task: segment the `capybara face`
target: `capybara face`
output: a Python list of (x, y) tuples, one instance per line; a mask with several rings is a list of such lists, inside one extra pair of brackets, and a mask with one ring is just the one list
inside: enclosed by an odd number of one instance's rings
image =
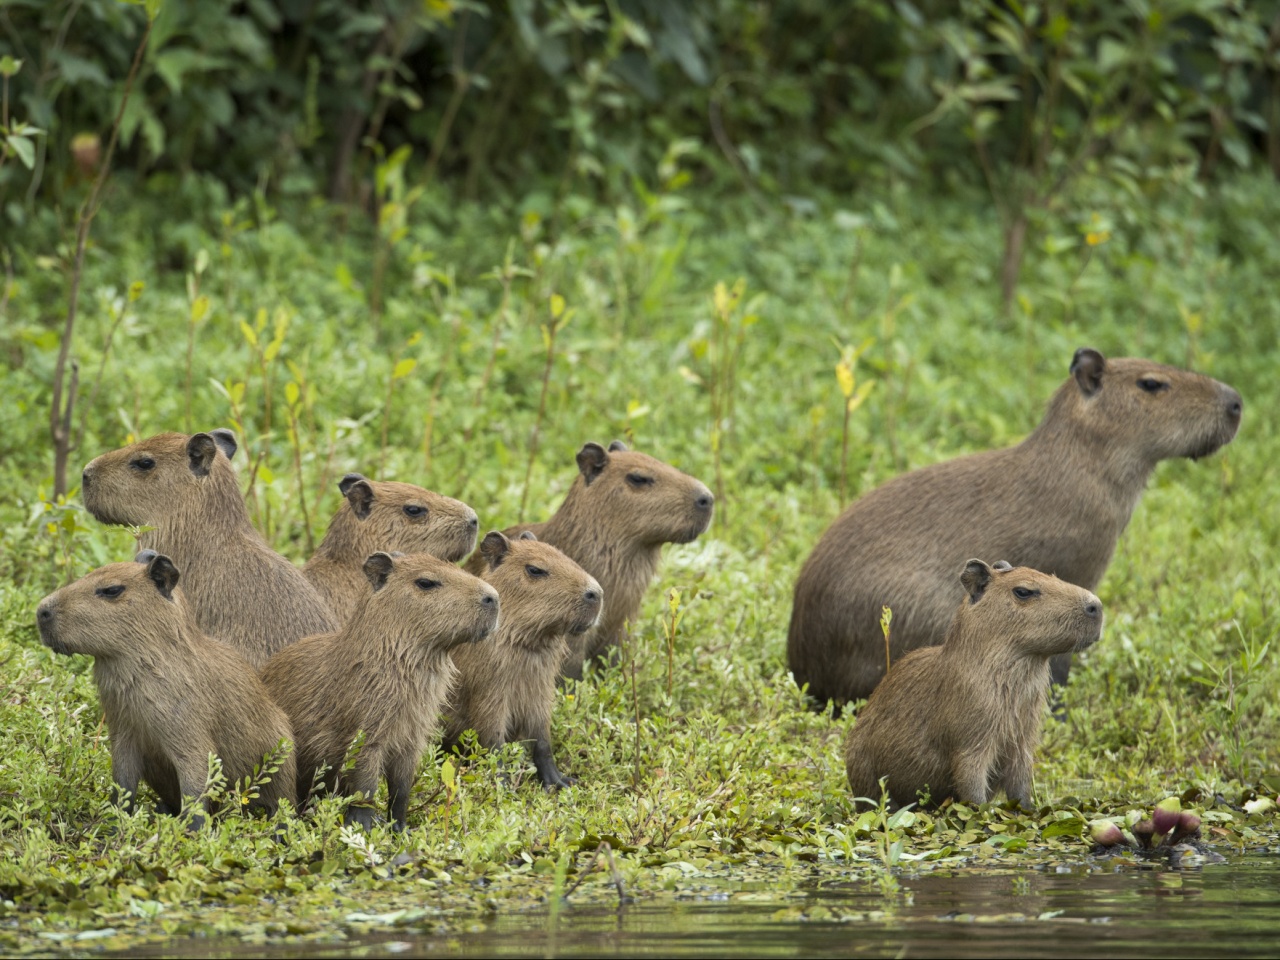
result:
[(1181, 457), (1197, 458), (1211, 454), (1232, 440), (1242, 420), (1242, 399), (1234, 389), (1209, 377), (1137, 358), (1104, 359), (1096, 350), (1084, 348), (1076, 351), (1071, 370), (1080, 401), (1078, 412), (1083, 422), (1096, 424), (1094, 432), (1112, 445), (1131, 450), (1145, 462)]
[(584, 633), (598, 622), (603, 608), (603, 592), (598, 582), (578, 565), (553, 546), (539, 541), (529, 531), (510, 541), (502, 532), (494, 531), (486, 535), (480, 547), (487, 566), (486, 581), (497, 588), (503, 604), (504, 629), (518, 633), (530, 631), (546, 637)]
[(190, 436), (176, 433), (160, 434), (97, 457), (85, 467), (82, 476), (82, 495), (86, 508), (99, 521), (110, 524), (139, 525), (153, 524), (192, 507), (203, 495), (211, 479), (234, 481), (234, 472), (229, 459), (236, 452), (236, 441), (232, 431), (220, 429)]
[(690, 542), (706, 531), (712, 518), (714, 499), (708, 488), (698, 480), (650, 456), (629, 450), (623, 442), (614, 440), (607, 450), (595, 443), (586, 443), (577, 456), (583, 487), (579, 496), (591, 504), (589, 510), (605, 524), (611, 537), (622, 537), (648, 545)]
[(406, 554), (425, 553), (450, 562), (462, 560), (474, 549), (478, 527), (476, 512), (464, 503), (411, 484), (389, 481), (373, 481), (354, 473), (345, 476), (338, 485), (346, 500), (335, 516), (325, 540), (335, 538), (363, 558), (378, 550), (402, 552)]
[(135, 562), (114, 563), (96, 569), (43, 599), (37, 609), (36, 619), (42, 642), (56, 653), (107, 656), (125, 653), (147, 643), (151, 639), (171, 635), (174, 624), (183, 616), (180, 606), (180, 595), (173, 592), (180, 575), (169, 558), (144, 550)]
[(1030, 656), (1047, 658), (1051, 656), (1084, 650), (1100, 639), (1103, 622), (1102, 604), (1092, 592), (1027, 567), (1012, 567), (1003, 561), (990, 565), (976, 559), (968, 561), (960, 579), (969, 595), (958, 614), (966, 620), (965, 633), (990, 639)]
[(481, 641), (496, 629), (499, 617), (499, 599), (497, 591), (489, 584), (444, 561), (426, 554), (403, 556), (379, 552), (371, 555), (364, 564), (364, 571), (375, 589), (362, 608), (365, 622), (372, 618), (383, 619), (398, 626), (415, 626), (419, 634), (435, 647), (446, 650), (461, 643)]

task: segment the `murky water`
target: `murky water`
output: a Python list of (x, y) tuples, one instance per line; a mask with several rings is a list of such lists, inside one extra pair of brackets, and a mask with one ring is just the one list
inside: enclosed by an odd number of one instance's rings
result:
[[(368, 934), (339, 942), (311, 942), (300, 948), (200, 943), (199, 954), (235, 956), (248, 951), (278, 956), (409, 956), (440, 954), (471, 956), (725, 956), (1046, 957), (1218, 957), (1274, 956), (1280, 952), (1280, 858), (1254, 856), (1196, 870), (1154, 869), (1108, 863), (1046, 870), (968, 871), (900, 878), (897, 894), (886, 897), (876, 885), (846, 883), (824, 868), (812, 885), (783, 893), (726, 882), (700, 892), (607, 907), (567, 905), (558, 911), (497, 915), (447, 936), (417, 936), (408, 930)], [(185, 952), (181, 945), (170, 943), (164, 953)]]

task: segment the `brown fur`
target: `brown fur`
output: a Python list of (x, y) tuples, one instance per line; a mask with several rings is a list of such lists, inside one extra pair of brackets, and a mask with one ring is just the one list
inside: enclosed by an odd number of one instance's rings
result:
[(277, 649), (306, 635), (334, 629), (337, 624), (320, 594), (289, 561), (272, 550), (251, 524), (230, 459), (237, 447), (230, 431), (218, 430), (203, 434), (160, 434), (91, 460), (83, 471), (83, 496), (86, 508), (101, 522), (153, 527), (139, 536), (139, 545), (170, 556), (183, 575), (184, 593), (202, 631), (233, 646), (258, 670)]
[[(879, 624), (882, 606), (892, 608), (891, 652), (895, 660), (914, 648), (941, 643), (960, 595), (953, 575), (969, 555), (1002, 556), (1015, 564), (1042, 570), (1088, 589), (1096, 588), (1155, 465), (1166, 458), (1207, 456), (1232, 439), (1240, 423), (1241, 401), (1235, 390), (1207, 377), (1140, 359), (1104, 359), (1094, 350), (1079, 350), (1072, 365), (1072, 376), (1056, 393), (1040, 426), (1018, 446), (950, 460), (897, 477), (853, 503), (828, 529), (805, 564), (797, 581), (788, 640), (788, 661), (797, 683), (809, 685), (810, 696), (839, 703), (868, 696), (884, 674), (883, 636)], [(1054, 682), (1066, 682), (1071, 659), (1067, 654), (1054, 661)], [(1167, 384), (1151, 393), (1139, 384)]]
[(452, 563), (464, 559), (475, 547), (478, 524), (475, 512), (467, 504), (411, 484), (389, 481), (372, 481), (355, 473), (346, 475), (338, 485), (345, 499), (333, 518), (324, 539), (302, 570), (326, 601), (340, 624), (348, 621), (360, 598), (370, 593), (370, 585), (362, 569), (365, 560), (376, 551), (428, 554)]
[[(82, 653), (94, 657), (93, 674), (110, 733), (113, 777), (119, 791), (127, 791), (131, 808), (141, 779), (150, 784), (171, 813), (205, 792), (209, 753), (219, 755), (228, 783), (242, 780), (284, 741), (294, 740), (287, 716), (272, 700), (252, 669), (232, 648), (202, 634), (181, 589), (174, 588), (180, 576), (169, 558), (146, 550), (135, 562), (107, 564), (45, 598), (38, 607), (37, 620), (43, 642), (58, 654)], [(279, 798), (295, 796), (295, 758), (291, 750), (268, 784), (263, 785), (254, 806), (274, 811)]]
[[(504, 531), (510, 539), (527, 530), (535, 533), (539, 540), (557, 547), (599, 581), (608, 600), (599, 625), (573, 641), (562, 671), (565, 676), (580, 677), (583, 658), (604, 656), (621, 641), (626, 623), (637, 616), (644, 593), (656, 573), (664, 543), (689, 543), (709, 528), (715, 500), (705, 484), (650, 456), (629, 450), (621, 441), (614, 441), (607, 450), (595, 443), (586, 443), (576, 456), (580, 471), (559, 510), (547, 522), (518, 525)], [(477, 574), (483, 570), (483, 559), (476, 553), (466, 567)]]
[(555, 683), (568, 650), (566, 635), (580, 635), (595, 625), (602, 611), (602, 591), (597, 581), (555, 547), (537, 541), (529, 531), (512, 541), (495, 531), (487, 535), (480, 549), (488, 567), (483, 579), (497, 589), (502, 603), (502, 622), (491, 643), (457, 648), (452, 655), (459, 672), (448, 712), (451, 717), (445, 743), (455, 743), (465, 729), (474, 729), (482, 746), (490, 749), (507, 742), (527, 741), (542, 784), (549, 789), (569, 786), (574, 781), (556, 769), (550, 738), (550, 723), (555, 697)]
[(854, 796), (879, 802), (882, 777), (894, 806), (917, 802), (917, 794), (927, 788), (932, 804), (951, 796), (968, 803), (985, 803), (1001, 788), (1010, 800), (1031, 804), (1032, 767), (1050, 681), (1049, 657), (1082, 650), (1100, 639), (1103, 620), (1101, 604), (1091, 592), (1030, 569), (970, 560), (960, 579), (968, 595), (954, 615), (942, 645), (913, 651), (894, 664), (858, 716), (844, 743), (847, 775)]
[[(365, 570), (375, 589), (359, 602), (350, 621), (338, 632), (308, 637), (274, 655), (262, 673), (263, 683), (288, 714), (297, 732), (299, 805), (306, 801), (316, 769), (326, 764), (325, 785), (349, 796), (359, 790), (370, 804), (382, 776), (388, 781), (390, 815), (398, 829), (405, 825), (409, 794), (425, 744), (435, 735), (439, 712), (455, 673), (449, 653), (456, 645), (480, 640), (494, 630), (498, 622), (498, 594), (490, 585), (430, 555), (395, 556), (378, 552), (367, 559)], [(360, 730), (366, 735), (352, 771), (338, 782), (345, 755)], [(352, 806), (346, 819), (372, 827), (371, 806)]]

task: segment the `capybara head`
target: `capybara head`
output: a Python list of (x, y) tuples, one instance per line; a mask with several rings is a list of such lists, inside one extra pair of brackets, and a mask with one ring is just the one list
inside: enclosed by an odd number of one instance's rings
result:
[(322, 545), (364, 558), (377, 550), (398, 551), (408, 554), (425, 553), (450, 562), (460, 561), (474, 549), (479, 522), (474, 511), (465, 503), (411, 484), (389, 481), (372, 481), (357, 473), (349, 473), (337, 484), (345, 500), (334, 517)]
[(109, 656), (128, 652), (173, 636), (174, 624), (185, 618), (179, 594), (174, 593), (180, 574), (169, 557), (148, 550), (140, 552), (135, 561), (110, 564), (96, 569), (43, 599), (37, 609), (36, 619), (42, 642), (56, 653)]
[(531, 630), (544, 637), (584, 633), (598, 622), (603, 608), (603, 592), (598, 582), (577, 564), (551, 545), (538, 541), (532, 532), (526, 531), (513, 540), (498, 531), (490, 531), (481, 543), (480, 550), (486, 564), (485, 580), (497, 588), (503, 603), (504, 628), (520, 633)]
[(629, 450), (622, 441), (614, 440), (607, 449), (596, 443), (586, 442), (576, 456), (581, 475), (575, 482), (579, 510), (587, 510), (599, 523), (602, 537), (629, 540), (650, 546), (690, 542), (706, 531), (712, 518), (714, 498), (704, 483), (650, 456)]
[(390, 627), (409, 630), (434, 648), (444, 650), (461, 643), (480, 641), (496, 629), (499, 617), (499, 597), (494, 587), (451, 564), (426, 554), (405, 555), (376, 552), (366, 559), (363, 569), (374, 590), (357, 611), (351, 625), (385, 623)]
[(215, 492), (225, 496), (238, 489), (230, 459), (238, 449), (235, 434), (230, 430), (218, 429), (191, 435), (172, 433), (159, 434), (95, 458), (82, 471), (82, 493), (85, 506), (94, 517), (104, 523), (130, 525), (155, 524), (176, 515), (189, 514)]
[(1242, 418), (1242, 399), (1234, 389), (1207, 376), (1137, 358), (1105, 359), (1101, 353), (1088, 347), (1076, 350), (1070, 367), (1071, 379), (1058, 390), (1051, 407), (1069, 414), (1070, 419), (1088, 427), (1090, 434), (1102, 438), (1111, 448), (1128, 450), (1143, 463), (1152, 464), (1161, 460), (1182, 457), (1198, 458), (1215, 452), (1235, 436)]
[(968, 641), (1010, 650), (1015, 653), (1040, 658), (1083, 650), (1100, 640), (1103, 621), (1102, 604), (1092, 592), (1027, 567), (1013, 567), (1003, 560), (989, 566), (980, 559), (970, 559), (959, 576), (968, 595), (956, 615), (956, 626)]

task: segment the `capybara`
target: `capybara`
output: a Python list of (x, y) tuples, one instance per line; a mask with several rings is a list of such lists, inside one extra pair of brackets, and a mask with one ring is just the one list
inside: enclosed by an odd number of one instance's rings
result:
[(375, 552), (425, 553), (453, 563), (469, 555), (475, 546), (478, 522), (475, 512), (464, 503), (411, 484), (389, 481), (372, 481), (357, 473), (349, 473), (337, 484), (345, 500), (333, 518), (323, 541), (303, 568), (303, 573), (322, 595), (340, 624), (348, 621), (359, 599), (368, 593), (371, 585), (362, 570), (365, 560)]
[(548, 789), (570, 786), (573, 780), (557, 769), (549, 735), (557, 678), (567, 652), (566, 635), (580, 635), (594, 626), (601, 614), (603, 594), (597, 581), (555, 547), (538, 541), (528, 530), (512, 541), (495, 530), (486, 535), (479, 549), (488, 566), (483, 579), (498, 590), (502, 610), (501, 625), (489, 643), (457, 647), (452, 654), (459, 675), (450, 699), (446, 744), (455, 744), (465, 729), (474, 729), (482, 746), (490, 749), (508, 742), (527, 741), (541, 783)]
[[(298, 803), (305, 803), (318, 767), (327, 767), (322, 779), (326, 787), (348, 796), (360, 791), (365, 801), (349, 806), (344, 819), (372, 828), (372, 804), (380, 778), (387, 778), (390, 816), (396, 829), (404, 829), (410, 792), (425, 745), (435, 736), (439, 713), (456, 672), (448, 652), (459, 644), (481, 640), (496, 628), (499, 618), (499, 596), (492, 586), (446, 562), (426, 554), (393, 556), (379, 551), (368, 558), (363, 568), (374, 590), (359, 601), (351, 619), (337, 632), (308, 637), (274, 654), (261, 675), (265, 686), (289, 716), (297, 735)], [(365, 737), (349, 773), (341, 773), (347, 752), (361, 731)]]
[[(599, 581), (608, 600), (600, 621), (594, 629), (573, 639), (561, 674), (580, 679), (584, 658), (604, 657), (621, 641), (626, 623), (636, 617), (644, 594), (656, 572), (664, 543), (689, 543), (706, 531), (712, 518), (714, 498), (704, 483), (650, 456), (630, 450), (622, 441), (614, 440), (607, 449), (594, 442), (585, 443), (576, 456), (579, 472), (559, 509), (548, 521), (518, 525), (503, 531), (510, 539), (529, 529), (541, 542), (552, 544)], [(477, 553), (470, 558), (466, 568), (480, 575), (484, 569), (485, 559)]]
[[(1238, 392), (1208, 377), (1140, 359), (1106, 359), (1096, 350), (1082, 348), (1074, 353), (1069, 379), (1057, 390), (1039, 427), (1018, 445), (943, 462), (899, 476), (857, 500), (827, 530), (804, 565), (796, 584), (788, 640), (788, 662), (795, 678), (820, 703), (833, 699), (836, 705), (868, 696), (885, 673), (884, 640), (880, 625), (882, 607), (892, 608), (891, 655), (941, 642), (960, 594), (953, 575), (969, 555), (998, 556), (1094, 590), (1157, 462), (1168, 458), (1208, 456), (1233, 438), (1241, 422), (1242, 402)], [(1054, 683), (1066, 683), (1072, 659), (1064, 653), (1052, 664)]]
[(1001, 788), (1009, 799), (1030, 806), (1034, 752), (1039, 737), (1050, 680), (1050, 657), (1083, 650), (1100, 639), (1103, 621), (1102, 605), (1090, 591), (1028, 568), (973, 559), (967, 563), (959, 579), (966, 593), (941, 644), (911, 651), (895, 662), (858, 716), (844, 743), (847, 774), (854, 796), (879, 802), (881, 777), (894, 807), (914, 802), (925, 789), (934, 805), (949, 797), (970, 803), (985, 803)]
[[(200, 798), (207, 813), (206, 783), (209, 753), (219, 756), (228, 784), (246, 779), (268, 754), (280, 755), (282, 741), (287, 751), (251, 805), (274, 812), (279, 798), (296, 796), (293, 736), (287, 715), (274, 703), (254, 671), (234, 649), (205, 635), (199, 628), (178, 584), (180, 573), (170, 558), (148, 550), (139, 553), (136, 561), (105, 565), (45, 598), (38, 606), (37, 622), (43, 643), (56, 653), (94, 656), (93, 674), (108, 727), (114, 782), (132, 810), (140, 779), (151, 785), (168, 811), (177, 813), (184, 802)], [(192, 825), (204, 823), (198, 813)]]
[(85, 506), (94, 517), (105, 523), (152, 527), (139, 535), (139, 545), (167, 555), (182, 572), (184, 593), (202, 632), (231, 645), (258, 670), (273, 652), (303, 636), (335, 629), (337, 624), (325, 601), (295, 566), (271, 549), (252, 525), (230, 459), (238, 449), (233, 432), (221, 429), (192, 435), (163, 433), (99, 456), (83, 468), (82, 487)]

